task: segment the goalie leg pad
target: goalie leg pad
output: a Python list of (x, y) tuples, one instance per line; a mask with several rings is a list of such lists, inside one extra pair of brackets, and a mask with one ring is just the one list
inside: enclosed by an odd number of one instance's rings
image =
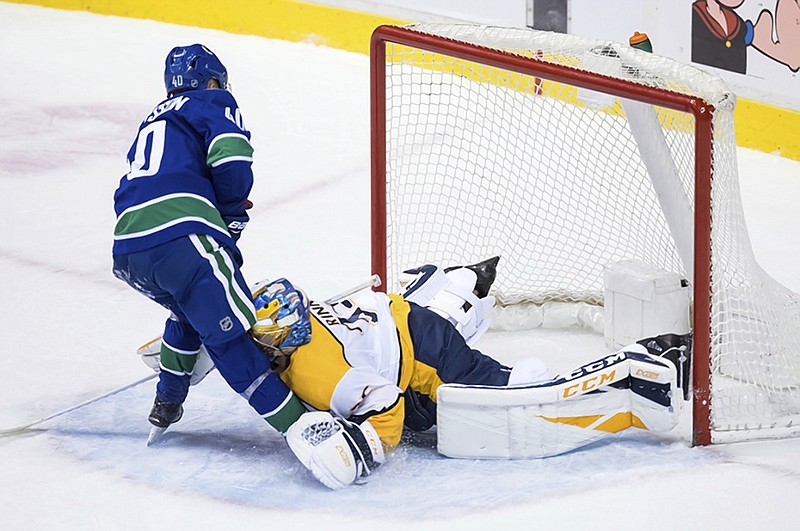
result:
[(680, 335), (676, 334), (663, 334), (655, 337), (642, 339), (636, 342), (646, 348), (649, 354), (658, 357), (666, 358), (676, 366), (678, 371), (678, 385), (683, 391), (683, 396), (684, 400), (690, 400), (690, 376), (692, 352), (692, 333)]
[(160, 372), (160, 353), (162, 341), (160, 336), (144, 344), (137, 349), (136, 353), (141, 356), (143, 362), (156, 373)]
[(620, 351), (585, 365), (545, 383), (505, 388), (445, 384), (439, 387), (437, 404), (438, 450), (444, 455), (461, 458), (530, 458), (554, 456), (586, 445), (632, 426), (661, 432), (671, 429), (678, 423), (681, 400), (677, 398), (677, 371), (668, 361), (649, 355), (643, 347), (635, 344), (628, 352)]
[(311, 472), (315, 478), (329, 488), (336, 490), (362, 480), (371, 474), (374, 469), (385, 461), (385, 457), (380, 439), (377, 433), (367, 420), (359, 425), (342, 419), (333, 417), (330, 413), (318, 411), (303, 414), (287, 431), (286, 436), (287, 443), (300, 462)]
[(215, 369), (215, 365), (204, 345), (201, 344), (191, 376), (190, 381), (191, 386), (197, 385), (200, 382), (210, 373)]

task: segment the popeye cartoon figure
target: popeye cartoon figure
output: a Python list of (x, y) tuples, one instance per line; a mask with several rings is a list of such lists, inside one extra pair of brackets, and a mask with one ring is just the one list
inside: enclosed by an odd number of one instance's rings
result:
[(749, 20), (744, 20), (734, 11), (743, 4), (745, 0), (698, 0), (692, 4), (692, 62), (745, 74), (747, 69), (747, 47), (751, 46), (767, 57), (788, 67), (791, 71), (796, 72), (800, 69), (800, 0), (777, 0), (774, 14), (765, 9), (761, 11), (755, 25)]
[(745, 0), (698, 0), (692, 4), (692, 61), (697, 63), (745, 74), (747, 65), (747, 47), (751, 44), (753, 37), (753, 23), (747, 23), (733, 10), (742, 4)]

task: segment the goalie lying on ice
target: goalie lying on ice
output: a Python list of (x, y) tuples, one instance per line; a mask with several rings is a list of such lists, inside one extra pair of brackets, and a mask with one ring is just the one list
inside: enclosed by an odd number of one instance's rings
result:
[(633, 345), (551, 380), (542, 361), (529, 357), (510, 369), (469, 346), (488, 327), (487, 314), (494, 301), (488, 293), (499, 257), (473, 265), (446, 270), (430, 265), (404, 273), (405, 286), (399, 295), (363, 292), (331, 305), (309, 300), (285, 278), (268, 284), (254, 294), (259, 320), (250, 333), (281, 372), (281, 377), (313, 411), (302, 416), (286, 433), (289, 447), (316, 478), (330, 488), (340, 488), (362, 480), (384, 461), (386, 453), (399, 443), (404, 424), (413, 429), (427, 429), (438, 419), (438, 451), (451, 457), (488, 458), (544, 457), (577, 448), (608, 434), (631, 427), (668, 431), (677, 424), (680, 403), (676, 366), (670, 360), (688, 359), (688, 337), (667, 335)]

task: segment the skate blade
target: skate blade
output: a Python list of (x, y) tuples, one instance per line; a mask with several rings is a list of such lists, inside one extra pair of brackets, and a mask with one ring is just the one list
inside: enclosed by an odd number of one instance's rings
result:
[(146, 444), (149, 447), (156, 443), (161, 439), (168, 428), (165, 428), (153, 426), (150, 431)]

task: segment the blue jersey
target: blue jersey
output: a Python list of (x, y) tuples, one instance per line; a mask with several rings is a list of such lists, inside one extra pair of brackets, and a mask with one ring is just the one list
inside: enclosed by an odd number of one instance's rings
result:
[(245, 203), (253, 185), (251, 134), (244, 128), (238, 106), (233, 96), (228, 91), (211, 89), (186, 91), (161, 102), (141, 124), (136, 138), (128, 153), (129, 172), (122, 178), (114, 196), (117, 219), (114, 234), (113, 254), (123, 254), (141, 251), (189, 234), (208, 234), (238, 253), (235, 242), (227, 227), (232, 218), (246, 222)]

